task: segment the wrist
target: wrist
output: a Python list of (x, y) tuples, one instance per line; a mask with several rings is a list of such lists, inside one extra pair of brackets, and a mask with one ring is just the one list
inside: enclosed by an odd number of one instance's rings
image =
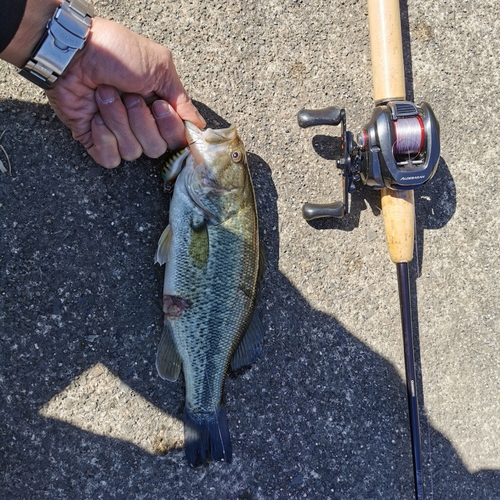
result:
[(16, 34), (8, 46), (0, 55), (2, 59), (20, 68), (25, 65), (40, 39), (41, 39), (45, 31), (46, 25), (57, 7), (61, 4), (61, 0), (28, 0), (22, 21)]

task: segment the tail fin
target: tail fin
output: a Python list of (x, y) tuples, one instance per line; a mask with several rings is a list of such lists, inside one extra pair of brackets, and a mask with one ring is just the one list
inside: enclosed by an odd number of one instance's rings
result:
[(190, 465), (194, 467), (205, 463), (211, 460), (219, 461), (223, 460), (229, 464), (232, 459), (232, 447), (227, 422), (225, 408), (219, 407), (215, 413), (210, 414), (194, 415), (185, 410), (184, 415), (184, 427), (185, 449), (186, 457)]

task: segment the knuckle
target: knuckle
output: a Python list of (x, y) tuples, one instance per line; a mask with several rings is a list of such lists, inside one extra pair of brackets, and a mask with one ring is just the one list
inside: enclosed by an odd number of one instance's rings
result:
[(184, 136), (176, 136), (174, 137), (170, 137), (168, 141), (167, 140), (168, 144), (170, 150), (174, 151), (178, 150), (182, 148), (186, 145), (186, 140)]
[(121, 162), (121, 158), (117, 157), (115, 157), (111, 158), (101, 159), (101, 162), (99, 162), (103, 167), (107, 169), (111, 169), (115, 168), (119, 166)]
[(139, 148), (130, 149), (121, 153), (122, 158), (126, 161), (132, 161), (137, 159), (141, 156), (143, 152), (142, 148), (138, 147)]
[(143, 146), (144, 154), (150, 158), (158, 158), (165, 153), (168, 148), (167, 143), (163, 139), (159, 138), (156, 142), (151, 142), (148, 144)]
[(163, 47), (164, 49), (165, 55), (167, 60), (173, 59), (172, 58), (172, 54), (171, 50), (167, 47)]
[(166, 148), (158, 149), (160, 148), (151, 148), (146, 151), (145, 152), (146, 156), (150, 157), (148, 158), (156, 159), (163, 155), (166, 152)]
[(119, 166), (121, 162), (121, 158), (112, 157), (114, 158), (106, 157), (101, 156), (98, 151), (92, 151), (88, 150), (89, 153), (96, 163), (107, 169), (111, 169), (115, 168)]

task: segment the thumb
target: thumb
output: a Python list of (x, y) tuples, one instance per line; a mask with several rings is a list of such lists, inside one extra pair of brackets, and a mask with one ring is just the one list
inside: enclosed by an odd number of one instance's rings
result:
[(198, 128), (202, 129), (206, 127), (206, 121), (202, 116), (189, 98), (188, 100), (177, 104), (173, 103), (171, 104), (174, 109), (179, 116), (183, 121), (189, 121), (196, 125)]
[(170, 104), (174, 110), (183, 121), (189, 121), (196, 125), (198, 128), (202, 129), (206, 127), (206, 122), (195, 106), (185, 90), (174, 66), (172, 65), (170, 69), (170, 73), (168, 79), (156, 94)]

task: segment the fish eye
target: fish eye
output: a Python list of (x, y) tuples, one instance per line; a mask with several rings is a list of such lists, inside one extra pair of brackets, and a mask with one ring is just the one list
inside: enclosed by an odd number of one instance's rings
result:
[(241, 162), (243, 158), (243, 156), (240, 150), (234, 150), (231, 155), (233, 161), (237, 163)]

